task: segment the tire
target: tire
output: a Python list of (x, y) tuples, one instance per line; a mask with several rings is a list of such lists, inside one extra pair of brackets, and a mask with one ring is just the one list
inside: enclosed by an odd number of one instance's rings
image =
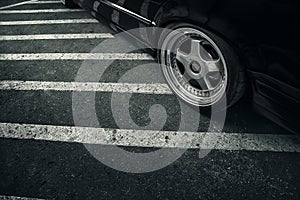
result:
[[(232, 46), (218, 35), (212, 32), (194, 25), (186, 23), (178, 23), (165, 26), (166, 30), (160, 35), (160, 39), (158, 43), (158, 58), (161, 64), (161, 68), (167, 83), (175, 94), (189, 104), (200, 107), (207, 107), (216, 106), (218, 110), (223, 110), (235, 104), (243, 95), (246, 87), (245, 74), (245, 70), (241, 62), (239, 57)], [(187, 65), (179, 64), (177, 57), (183, 57), (181, 56), (176, 56), (183, 53), (175, 53), (175, 56), (167, 51), (171, 49), (171, 53), (174, 50), (179, 51), (180, 47), (173, 49), (173, 46), (178, 46), (178, 43), (183, 42), (179, 39), (175, 40), (181, 37), (180, 34), (193, 38), (190, 43), (191, 43), (190, 52), (186, 59), (190, 59), (188, 56), (192, 54), (195, 41), (200, 45), (196, 52), (200, 52), (201, 57), (199, 63), (197, 59), (196, 68), (194, 64), (187, 64), (195, 61), (187, 62), (181, 62)], [(215, 87), (215, 89), (208, 79), (208, 73), (211, 73), (211, 63), (215, 63), (213, 68), (220, 66), (219, 72), (215, 75), (219, 78)], [(203, 59), (201, 52), (207, 53), (210, 57), (211, 60), (207, 60)], [(193, 76), (183, 81), (186, 74)], [(196, 80), (197, 76), (205, 79), (205, 81)], [(203, 52), (204, 44), (208, 46)], [(194, 77), (194, 72), (200, 73), (200, 76), (198, 74)], [(210, 63), (206, 65), (201, 60)], [(179, 66), (179, 65), (184, 66), (182, 71)], [(211, 49), (212, 53), (209, 53), (207, 49)], [(187, 73), (190, 67), (192, 72)], [(218, 55), (210, 56), (215, 53), (220, 54)], [(200, 86), (199, 82), (205, 82)], [(199, 70), (194, 71), (194, 67)], [(199, 83), (195, 84), (195, 80)], [(180, 87), (180, 83), (184, 83)], [(220, 82), (221, 86), (218, 85)], [(176, 57), (174, 62), (174, 57)], [(224, 102), (226, 103), (224, 107)]]
[(71, 0), (61, 0), (65, 7), (68, 8), (78, 8), (78, 5), (73, 2), (75, 1)]

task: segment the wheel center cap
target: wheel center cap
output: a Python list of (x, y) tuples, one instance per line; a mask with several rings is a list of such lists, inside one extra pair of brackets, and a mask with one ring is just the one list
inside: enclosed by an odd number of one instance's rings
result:
[(190, 68), (193, 73), (199, 74), (201, 71), (201, 64), (200, 66), (199, 62), (195, 61), (192, 61), (190, 65)]

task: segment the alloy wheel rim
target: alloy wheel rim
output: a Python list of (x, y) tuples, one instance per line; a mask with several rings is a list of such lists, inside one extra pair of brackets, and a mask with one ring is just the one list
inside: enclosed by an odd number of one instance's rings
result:
[(220, 49), (211, 38), (201, 31), (191, 28), (180, 28), (170, 32), (166, 37), (162, 45), (160, 57), (162, 68), (162, 70), (167, 82), (173, 91), (182, 99), (192, 105), (203, 107), (213, 105), (220, 101), (225, 94), (228, 80), (227, 71), (227, 66), (223, 55)]

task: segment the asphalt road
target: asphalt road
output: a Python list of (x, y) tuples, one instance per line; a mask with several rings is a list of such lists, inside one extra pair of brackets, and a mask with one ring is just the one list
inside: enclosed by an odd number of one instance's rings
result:
[[(251, 106), (251, 98), (248, 94), (235, 106), (228, 110), (222, 136), (217, 145), (203, 158), (199, 158), (199, 143), (192, 143), (181, 157), (169, 165), (153, 172), (143, 173), (129, 173), (113, 169), (99, 161), (90, 153), (83, 143), (95, 143), (104, 147), (119, 146), (129, 152), (152, 152), (163, 147), (174, 149), (190, 138), (197, 140), (208, 128), (211, 119), (206, 112), (201, 117), (196, 131), (183, 134), (185, 138), (175, 137), (183, 132), (178, 132), (181, 116), (179, 100), (165, 89), (165, 84), (159, 69), (154, 65), (155, 61), (141, 51), (136, 51), (125, 58), (117, 47), (108, 46), (100, 49), (99, 59), (90, 62), (97, 63), (97, 68), (90, 67), (91, 72), (97, 74), (111, 57), (115, 58), (98, 81), (86, 76), (82, 85), (78, 85), (78, 76), (85, 59), (75, 59), (79, 56), (87, 56), (98, 45), (109, 38), (113, 39), (112, 30), (100, 22), (95, 22), (89, 14), (83, 11), (57, 10), (66, 8), (58, 2), (32, 2), (22, 5), (3, 8), (24, 1), (20, 0), (8, 0), (0, 3), (0, 175), (0, 198), (15, 199), (13, 197), (51, 199), (300, 199), (300, 143), (299, 136), (290, 133), (255, 113)], [(96, 115), (99, 124), (94, 124), (91, 116), (80, 116), (88, 123), (78, 124), (74, 118), (74, 93), (83, 94), (91, 98), (94, 93)], [(131, 94), (128, 111), (137, 128), (119, 127), (119, 123), (128, 122), (127, 118), (120, 115), (120, 119), (116, 120), (112, 110), (111, 100), (114, 95), (120, 100)], [(153, 137), (151, 130), (143, 130), (151, 121), (150, 107), (158, 103), (164, 107), (167, 118), (160, 132)], [(82, 137), (84, 127), (95, 127), (101, 137)], [(94, 101), (90, 98), (86, 98), (82, 106)], [(127, 79), (122, 77), (138, 67)], [(105, 83), (96, 88), (95, 83)], [(75, 127), (81, 127), (77, 132), (72, 129)], [(142, 84), (150, 90), (143, 89)], [(128, 92), (118, 93), (124, 89)], [(86, 19), (86, 22), (75, 20)]]

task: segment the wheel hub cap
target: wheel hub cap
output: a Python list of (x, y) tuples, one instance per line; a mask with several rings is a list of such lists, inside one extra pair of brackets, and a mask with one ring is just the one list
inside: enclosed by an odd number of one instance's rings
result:
[(192, 61), (190, 65), (190, 68), (192, 72), (196, 74), (200, 74), (201, 70), (201, 65), (196, 61)]

